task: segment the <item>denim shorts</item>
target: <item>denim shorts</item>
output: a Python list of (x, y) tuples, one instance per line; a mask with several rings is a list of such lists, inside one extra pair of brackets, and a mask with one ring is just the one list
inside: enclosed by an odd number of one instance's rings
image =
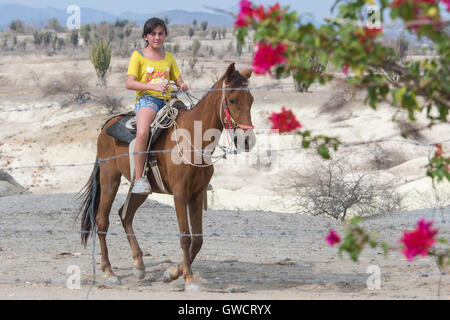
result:
[(144, 95), (136, 102), (135, 109), (136, 116), (141, 108), (150, 108), (156, 111), (157, 112), (161, 110), (164, 106), (164, 100), (155, 97), (150, 95)]

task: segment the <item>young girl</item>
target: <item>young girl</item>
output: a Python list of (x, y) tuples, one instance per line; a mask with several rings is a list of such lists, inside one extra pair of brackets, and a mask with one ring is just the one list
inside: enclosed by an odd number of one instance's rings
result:
[[(174, 80), (180, 89), (184, 91), (188, 90), (187, 86), (183, 81), (174, 58), (170, 53), (163, 50), (164, 42), (168, 34), (167, 26), (163, 20), (156, 18), (151, 18), (145, 24), (142, 37), (148, 43), (144, 49), (134, 52), (131, 57), (127, 74), (126, 88), (132, 90), (136, 90), (136, 99), (135, 106), (137, 131), (134, 153), (146, 151), (150, 136), (150, 126), (159, 110), (164, 106), (164, 99), (169, 100), (171, 88), (168, 84), (169, 80)], [(135, 176), (136, 178), (132, 193), (145, 194), (149, 194), (152, 192), (151, 187), (147, 178), (143, 172), (146, 157), (146, 153), (134, 155), (135, 165)]]

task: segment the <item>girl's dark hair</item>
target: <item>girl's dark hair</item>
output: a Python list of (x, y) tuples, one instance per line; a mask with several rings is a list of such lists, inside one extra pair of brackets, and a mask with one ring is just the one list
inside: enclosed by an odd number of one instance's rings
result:
[[(167, 37), (168, 33), (168, 30), (165, 21), (161, 19), (154, 17), (153, 17), (146, 22), (144, 26), (142, 37), (146, 36), (147, 34), (151, 34), (154, 30), (156, 28), (159, 26), (162, 27)], [(145, 40), (147, 44), (148, 47), (148, 42)]]

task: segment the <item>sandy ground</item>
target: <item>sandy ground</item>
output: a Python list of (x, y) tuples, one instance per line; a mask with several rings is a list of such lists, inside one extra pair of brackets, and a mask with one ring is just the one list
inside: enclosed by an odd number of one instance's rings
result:
[[(282, 105), (292, 109), (305, 128), (339, 138), (348, 143), (386, 138), (390, 140), (381, 144), (390, 165), (380, 170), (374, 167), (374, 146), (342, 147), (340, 152), (351, 155), (352, 162), (363, 172), (376, 173), (393, 180), (398, 191), (405, 195), (405, 208), (411, 212), (382, 216), (372, 219), (366, 225), (371, 229), (380, 229), (383, 236), (395, 243), (404, 229), (413, 228), (416, 221), (423, 216), (434, 218), (443, 237), (449, 238), (448, 222), (443, 224), (441, 214), (431, 211), (411, 211), (433, 207), (435, 203), (434, 193), (423, 168), (432, 149), (426, 145), (450, 136), (449, 125), (438, 125), (429, 130), (423, 130), (420, 137), (406, 141), (400, 134), (399, 126), (391, 120), (395, 110), (382, 104), (376, 112), (363, 104), (364, 96), (351, 93), (337, 82), (322, 86), (312, 86), (309, 94), (296, 93), (291, 79), (275, 80), (265, 77), (253, 76), (250, 87), (255, 100), (252, 110), (252, 121), (258, 129), (258, 147), (248, 156), (238, 155), (217, 163), (212, 183), (216, 189), (209, 194), (209, 207), (213, 210), (205, 213), (205, 233), (209, 235), (193, 268), (203, 293), (192, 298), (231, 299), (363, 299), (367, 298), (412, 299), (437, 299), (439, 276), (435, 263), (429, 258), (410, 263), (396, 252), (386, 259), (376, 251), (367, 250), (358, 264), (337, 257), (336, 250), (327, 246), (323, 239), (330, 226), (339, 230), (339, 224), (329, 219), (297, 215), (288, 198), (279, 195), (274, 189), (295, 170), (305, 174), (318, 159), (315, 151), (298, 149), (280, 152), (276, 150), (297, 148), (301, 145), (298, 137), (289, 134), (275, 139), (272, 159), (266, 155), (270, 112), (281, 110)], [(132, 110), (133, 92), (124, 90), (124, 74), (129, 60), (114, 57), (107, 89), (96, 88), (95, 73), (88, 59), (75, 59), (63, 56), (42, 57), (30, 55), (25, 62), (22, 57), (0, 56), (0, 165), (34, 195), (0, 198), (0, 253), (1, 261), (0, 298), (5, 299), (81, 299), (86, 298), (89, 286), (83, 285), (80, 291), (66, 289), (67, 267), (74, 264), (80, 267), (83, 281), (92, 281), (91, 247), (82, 248), (73, 221), (77, 204), (73, 196), (86, 183), (95, 160), (97, 134), (109, 112), (98, 102), (62, 106), (71, 98), (66, 95), (44, 96), (42, 86), (71, 72), (87, 75), (92, 98), (96, 99), (108, 95), (123, 99), (123, 111)], [(89, 298), (183, 299), (191, 297), (182, 291), (182, 280), (164, 285), (160, 280), (163, 270), (181, 259), (172, 197), (162, 195), (153, 195), (141, 209), (135, 221), (136, 231), (140, 236), (150, 232), (150, 237), (139, 236), (141, 246), (146, 253), (147, 274), (144, 281), (136, 281), (132, 275), (130, 251), (116, 214), (112, 214), (110, 231), (119, 234), (108, 237), (111, 259), (122, 282), (120, 287), (103, 286), (101, 273), (97, 264), (96, 284), (90, 292)], [(200, 98), (233, 60), (241, 71), (249, 66), (249, 58), (201, 58), (195, 73), (178, 57), (179, 64), (194, 95)], [(380, 266), (382, 278), (381, 290), (367, 290), (367, 267), (371, 265)], [(447, 299), (450, 295), (447, 276), (441, 280), (441, 298)], [(450, 199), (449, 183), (438, 185), (442, 201)], [(128, 188), (128, 182), (123, 180), (115, 212)], [(343, 108), (331, 107), (339, 99), (344, 99)], [(98, 242), (94, 258), (99, 262)], [(15, 233), (11, 230), (36, 230)], [(450, 145), (447, 141), (443, 148), (448, 149)]]
[[(195, 299), (437, 299), (440, 280), (440, 299), (450, 299), (450, 279), (447, 274), (441, 278), (437, 266), (431, 258), (418, 259), (411, 264), (399, 252), (391, 252), (386, 259), (378, 249), (366, 249), (358, 263), (351, 262), (347, 256), (338, 257), (336, 248), (329, 247), (323, 240), (330, 227), (342, 232), (340, 224), (325, 218), (286, 213), (247, 211), (243, 212), (215, 210), (204, 213), (204, 245), (193, 266), (194, 277), (202, 292), (197, 294), (183, 293), (183, 279), (167, 284), (161, 281), (162, 273), (170, 266), (181, 261), (182, 256), (177, 235), (176, 218), (172, 208), (148, 199), (140, 209), (134, 222), (135, 231), (144, 254), (146, 272), (144, 280), (136, 280), (133, 274), (131, 252), (116, 211), (125, 199), (121, 196), (116, 199), (111, 216), (108, 240), (110, 259), (115, 272), (121, 281), (121, 285), (106, 285), (99, 265), (100, 259), (98, 241), (93, 251), (91, 240), (84, 249), (79, 241), (78, 224), (74, 222), (77, 205), (73, 194), (12, 196), (0, 198), (1, 234), (0, 298), (5, 299)], [(441, 236), (448, 239), (450, 232), (450, 226), (442, 213), (424, 210), (371, 218), (363, 225), (370, 231), (379, 230), (382, 238), (394, 244), (403, 230), (412, 228), (417, 220), (422, 217), (435, 220)], [(77, 265), (81, 272), (81, 290), (71, 290), (66, 287), (69, 277), (68, 266)], [(368, 289), (370, 266), (378, 266), (381, 278), (380, 289)], [(87, 283), (93, 279), (92, 257), (94, 257), (97, 283), (91, 288)]]

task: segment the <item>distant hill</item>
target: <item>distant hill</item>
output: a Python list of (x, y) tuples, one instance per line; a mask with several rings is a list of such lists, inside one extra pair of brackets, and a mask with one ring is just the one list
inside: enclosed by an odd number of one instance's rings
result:
[(119, 18), (124, 19), (135, 21), (142, 26), (150, 17), (155, 16), (161, 18), (168, 17), (170, 24), (192, 24), (193, 20), (197, 20), (199, 25), (202, 21), (207, 21), (208, 25), (217, 26), (232, 26), (235, 19), (232, 17), (227, 15), (211, 13), (203, 12), (191, 12), (183, 10), (171, 10), (169, 11), (160, 12), (152, 14), (138, 14), (129, 12), (120, 15)]
[[(86, 24), (94, 22), (99, 23), (103, 21), (110, 22), (114, 22), (118, 19), (126, 19), (137, 22), (139, 25), (143, 25), (146, 20), (154, 16), (162, 18), (168, 17), (170, 24), (191, 24), (194, 19), (199, 23), (206, 20), (210, 26), (232, 26), (234, 21), (233, 17), (217, 13), (197, 12), (192, 12), (181, 10), (174, 10), (156, 13), (140, 14), (129, 12), (124, 13), (118, 16), (103, 11), (87, 8), (81, 8), (81, 20), (82, 24)], [(0, 28), (7, 28), (11, 21), (18, 19), (24, 21), (26, 25), (32, 26), (36, 28), (44, 27), (49, 19), (53, 18), (57, 18), (61, 25), (65, 26), (69, 16), (65, 9), (49, 8), (33, 8), (16, 4), (0, 4)]]
[[(11, 21), (19, 19), (25, 22), (25, 24), (38, 28), (45, 26), (48, 20), (52, 18), (57, 18), (61, 25), (66, 25), (66, 22), (69, 16), (65, 9), (49, 8), (31, 8), (26, 6), (14, 4), (4, 4), (0, 6), (0, 27), (3, 28), (8, 27)], [(81, 15), (82, 23), (89, 23), (94, 22), (98, 23), (102, 21), (112, 22), (116, 20), (117, 17), (106, 12), (88, 8), (81, 8)]]

